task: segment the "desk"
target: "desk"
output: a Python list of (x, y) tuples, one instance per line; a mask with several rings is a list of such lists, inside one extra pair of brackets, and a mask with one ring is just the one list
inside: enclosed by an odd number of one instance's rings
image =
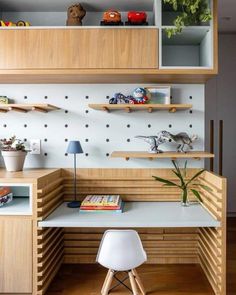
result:
[(181, 227), (220, 227), (220, 222), (215, 219), (208, 211), (199, 204), (194, 204), (188, 207), (182, 207), (180, 202), (125, 202), (124, 213), (80, 213), (78, 209), (72, 209), (67, 207), (67, 203), (62, 204), (51, 214), (43, 221), (39, 222), (39, 227), (80, 227), (78, 228), (87, 227), (96, 228), (101, 227), (106, 228), (113, 228), (117, 227), (122, 228), (147, 228), (151, 227), (156, 228), (167, 228), (172, 227), (176, 228)]

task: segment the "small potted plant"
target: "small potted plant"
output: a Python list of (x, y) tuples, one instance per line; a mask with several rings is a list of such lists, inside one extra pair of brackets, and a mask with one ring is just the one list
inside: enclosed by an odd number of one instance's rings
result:
[(163, 0), (163, 3), (170, 6), (177, 15), (173, 22), (173, 23), (175, 27), (173, 28), (166, 28), (165, 30), (167, 34), (168, 38), (170, 38), (176, 34), (180, 34), (185, 26), (195, 26), (200, 24), (209, 22), (212, 18), (211, 10), (209, 5), (209, 1), (207, 0)]
[(2, 139), (0, 140), (2, 153), (7, 171), (13, 172), (18, 171), (22, 171), (27, 153), (26, 147), (24, 142), (16, 138), (16, 136), (14, 136), (8, 139)]
[(169, 187), (176, 187), (182, 190), (181, 197), (181, 204), (186, 207), (189, 206), (189, 193), (192, 192), (192, 194), (196, 197), (199, 202), (202, 202), (202, 199), (200, 193), (196, 188), (196, 187), (200, 187), (208, 191), (212, 191), (211, 188), (196, 181), (201, 174), (206, 170), (202, 169), (189, 179), (187, 177), (187, 161), (185, 162), (184, 169), (180, 170), (178, 163), (173, 160), (172, 161), (175, 169), (171, 171), (178, 177), (180, 183), (176, 183), (156, 176), (153, 176), (154, 179), (162, 183), (164, 183), (164, 186)]

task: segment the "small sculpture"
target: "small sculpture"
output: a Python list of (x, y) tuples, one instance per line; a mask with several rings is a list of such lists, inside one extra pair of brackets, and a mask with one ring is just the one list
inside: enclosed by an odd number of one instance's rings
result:
[(134, 104), (145, 104), (148, 100), (147, 93), (145, 89), (143, 88), (136, 88), (133, 92)]
[(129, 104), (134, 102), (130, 102), (134, 99), (133, 98), (132, 96), (126, 96), (121, 93), (115, 93), (114, 96), (115, 97), (113, 97), (109, 100), (109, 104)]
[(186, 152), (188, 151), (185, 148), (185, 146), (192, 150), (193, 148), (192, 143), (199, 138), (198, 137), (197, 135), (193, 135), (191, 138), (187, 133), (183, 132), (182, 132), (175, 135), (174, 135), (170, 133), (169, 132), (170, 140), (175, 142), (179, 145), (177, 147), (177, 152), (187, 153)]
[(127, 17), (128, 21), (124, 24), (127, 25), (148, 25), (147, 20), (147, 16), (146, 12), (140, 11), (130, 11), (127, 13)]
[(103, 19), (100, 24), (103, 26), (108, 25), (116, 26), (123, 25), (123, 22), (121, 20), (121, 13), (119, 11), (110, 9), (110, 10), (104, 12), (103, 17)]
[(169, 141), (170, 141), (170, 136), (169, 132), (165, 131), (161, 131), (156, 135), (158, 136), (136, 136), (135, 138), (141, 139), (150, 144), (149, 154), (150, 153), (163, 153), (163, 151), (159, 149), (159, 147), (160, 145), (165, 143)]
[(82, 26), (82, 20), (86, 14), (86, 11), (80, 3), (73, 5), (68, 8), (68, 16), (66, 25), (69, 26)]

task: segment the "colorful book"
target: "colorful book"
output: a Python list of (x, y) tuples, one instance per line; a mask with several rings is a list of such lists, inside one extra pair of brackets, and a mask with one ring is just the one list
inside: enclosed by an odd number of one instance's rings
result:
[(100, 206), (105, 207), (114, 207), (119, 206), (120, 198), (120, 196), (118, 195), (89, 195), (82, 201), (81, 206), (82, 207), (96, 207)]
[(87, 206), (81, 205), (80, 208), (82, 210), (119, 210), (121, 207), (122, 200), (120, 198), (119, 201), (118, 205), (114, 206), (102, 206), (104, 205), (98, 206)]
[(106, 210), (108, 209), (102, 210), (92, 210), (80, 209), (80, 212), (83, 213), (123, 213), (124, 205), (126, 203), (122, 202), (121, 201), (121, 205), (119, 209), (113, 210)]

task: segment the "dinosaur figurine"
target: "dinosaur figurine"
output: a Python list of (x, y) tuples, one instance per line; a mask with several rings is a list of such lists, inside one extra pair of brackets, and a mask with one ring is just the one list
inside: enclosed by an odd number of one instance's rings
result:
[(193, 148), (192, 143), (199, 138), (198, 137), (197, 135), (193, 135), (191, 138), (187, 133), (183, 132), (182, 132), (175, 135), (174, 135), (170, 133), (169, 134), (170, 141), (173, 141), (178, 144), (177, 148), (177, 152), (187, 153), (186, 152), (188, 151), (185, 148), (185, 146), (192, 150)]
[(134, 137), (143, 140), (149, 144), (150, 146), (149, 153), (163, 153), (163, 151), (159, 149), (159, 146), (162, 144), (171, 140), (169, 132), (165, 131), (161, 131), (155, 136), (136, 136)]

